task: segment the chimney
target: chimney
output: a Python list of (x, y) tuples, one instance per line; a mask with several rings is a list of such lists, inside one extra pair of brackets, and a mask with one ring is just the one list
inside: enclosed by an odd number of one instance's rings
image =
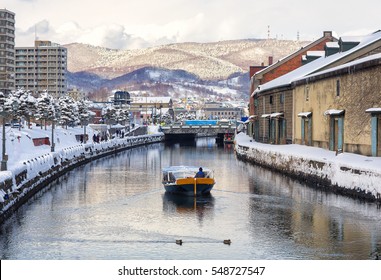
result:
[(269, 56), (268, 59), (268, 64), (269, 66), (273, 64), (273, 56)]
[(332, 31), (323, 31), (323, 37), (332, 37)]

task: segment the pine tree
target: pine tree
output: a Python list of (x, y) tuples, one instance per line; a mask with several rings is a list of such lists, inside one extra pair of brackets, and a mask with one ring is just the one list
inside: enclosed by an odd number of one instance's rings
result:
[(72, 98), (68, 96), (64, 96), (59, 99), (59, 103), (61, 111), (60, 117), (60, 121), (67, 129), (68, 125), (73, 125), (73, 126), (79, 121), (78, 114), (78, 108), (76, 103), (73, 98)]
[(30, 91), (26, 91), (23, 89), (18, 89), (15, 94), (18, 98), (20, 102), (19, 109), (19, 114), (20, 118), (26, 118), (28, 123), (28, 128), (29, 126), (31, 117), (35, 115), (37, 108), (36, 104), (37, 100), (33, 97)]
[(41, 121), (41, 130), (42, 128), (42, 120), (44, 120), (45, 122), (45, 130), (46, 128), (46, 122), (48, 120), (52, 113), (51, 112), (52, 108), (50, 107), (52, 106), (54, 102), (54, 98), (46, 91), (44, 91), (37, 100), (36, 104), (36, 119), (40, 119)]

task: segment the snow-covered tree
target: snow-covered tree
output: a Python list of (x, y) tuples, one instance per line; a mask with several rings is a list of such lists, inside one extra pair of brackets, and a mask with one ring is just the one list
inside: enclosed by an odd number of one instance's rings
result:
[(112, 122), (116, 121), (117, 116), (116, 115), (116, 110), (114, 106), (112, 105), (108, 105), (102, 109), (102, 118), (104, 119), (104, 123), (108, 124), (112, 124)]
[(13, 94), (15, 93), (11, 93), (7, 96), (2, 96), (2, 112), (4, 112), (7, 117), (11, 119), (19, 117), (18, 116), (18, 110), (20, 103), (19, 99)]
[(48, 119), (52, 119), (52, 116), (55, 115), (54, 108), (54, 98), (46, 91), (45, 91), (37, 98), (36, 107), (37, 107), (36, 112), (36, 119), (37, 119), (41, 120), (41, 129), (42, 127), (42, 121), (43, 119), (45, 123), (45, 130), (46, 128), (46, 123)]
[(69, 125), (74, 125), (79, 121), (78, 114), (78, 108), (76, 103), (73, 98), (72, 98), (68, 96), (64, 96), (59, 99), (59, 103), (61, 111), (60, 114), (60, 122), (67, 127)]
[(87, 138), (86, 127), (90, 118), (90, 112), (89, 108), (90, 102), (84, 99), (81, 100), (76, 103), (76, 104), (78, 111), (78, 117), (80, 121), (82, 126), (83, 126), (84, 130), (83, 136), (81, 138), (81, 142), (82, 140), (85, 144), (87, 142)]
[(161, 116), (161, 121), (165, 123), (167, 125), (171, 124), (172, 122), (172, 117), (169, 112), (167, 112)]
[(82, 125), (86, 123), (90, 120), (90, 113), (89, 106), (90, 102), (86, 100), (83, 99), (77, 102), (78, 113), (78, 117), (81, 122)]
[(4, 93), (0, 91), (0, 112), (1, 114), (4, 110), (4, 106), (6, 101), (7, 100), (5, 95)]
[(37, 110), (37, 102), (36, 98), (33, 97), (30, 91), (27, 91), (23, 89), (19, 89), (15, 92), (14, 96), (16, 96), (20, 102), (19, 104), (18, 115), (21, 118), (25, 118), (28, 122), (28, 128), (29, 126), (31, 117), (35, 115)]
[(115, 112), (115, 121), (120, 124), (124, 124), (125, 122), (129, 121), (129, 111), (126, 109), (116, 109)]

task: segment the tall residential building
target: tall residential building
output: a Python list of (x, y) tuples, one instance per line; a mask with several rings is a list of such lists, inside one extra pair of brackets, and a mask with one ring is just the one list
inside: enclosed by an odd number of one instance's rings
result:
[(35, 47), (16, 47), (16, 53), (15, 57), (16, 65), (16, 75), (15, 79), (16, 87), (31, 91), (37, 93), (47, 90), (49, 94), (57, 98), (67, 94), (67, 82), (66, 78), (67, 66), (67, 49), (57, 44), (47, 41), (35, 40)]
[(5, 9), (0, 9), (0, 91), (6, 94), (15, 88), (15, 79), (14, 75), (15, 69), (14, 70), (15, 64), (15, 14)]

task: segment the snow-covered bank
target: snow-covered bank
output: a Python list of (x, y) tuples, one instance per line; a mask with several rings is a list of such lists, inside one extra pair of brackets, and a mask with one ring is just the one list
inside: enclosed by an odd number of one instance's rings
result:
[(312, 183), (320, 187), (361, 198), (381, 201), (381, 157), (369, 157), (348, 153), (341, 153), (336, 155), (335, 152), (326, 150), (319, 148), (300, 145), (273, 145), (260, 143), (256, 142), (246, 134), (241, 133), (236, 136), (236, 144), (235, 148), (238, 156), (243, 159), (266, 167), (274, 169), (286, 174)]
[[(51, 147), (48, 145), (34, 146), (33, 139), (40, 138), (51, 138), (51, 131), (34, 127), (31, 129), (21, 129), (20, 131), (16, 129), (7, 128), (6, 134), (7, 138), (7, 153), (9, 154), (8, 167), (8, 171), (0, 171), (0, 223), (10, 214), (34, 194), (52, 181), (68, 171), (80, 165), (95, 159), (137, 146), (162, 141), (164, 136), (153, 129), (149, 129), (149, 134), (137, 136), (119, 137), (115, 137), (106, 141), (95, 142), (91, 139), (85, 144), (79, 142), (77, 137), (83, 133), (83, 128), (70, 128), (68, 129), (58, 128), (54, 130), (55, 152), (50, 151)], [(90, 137), (97, 132), (88, 127), (86, 131)]]

